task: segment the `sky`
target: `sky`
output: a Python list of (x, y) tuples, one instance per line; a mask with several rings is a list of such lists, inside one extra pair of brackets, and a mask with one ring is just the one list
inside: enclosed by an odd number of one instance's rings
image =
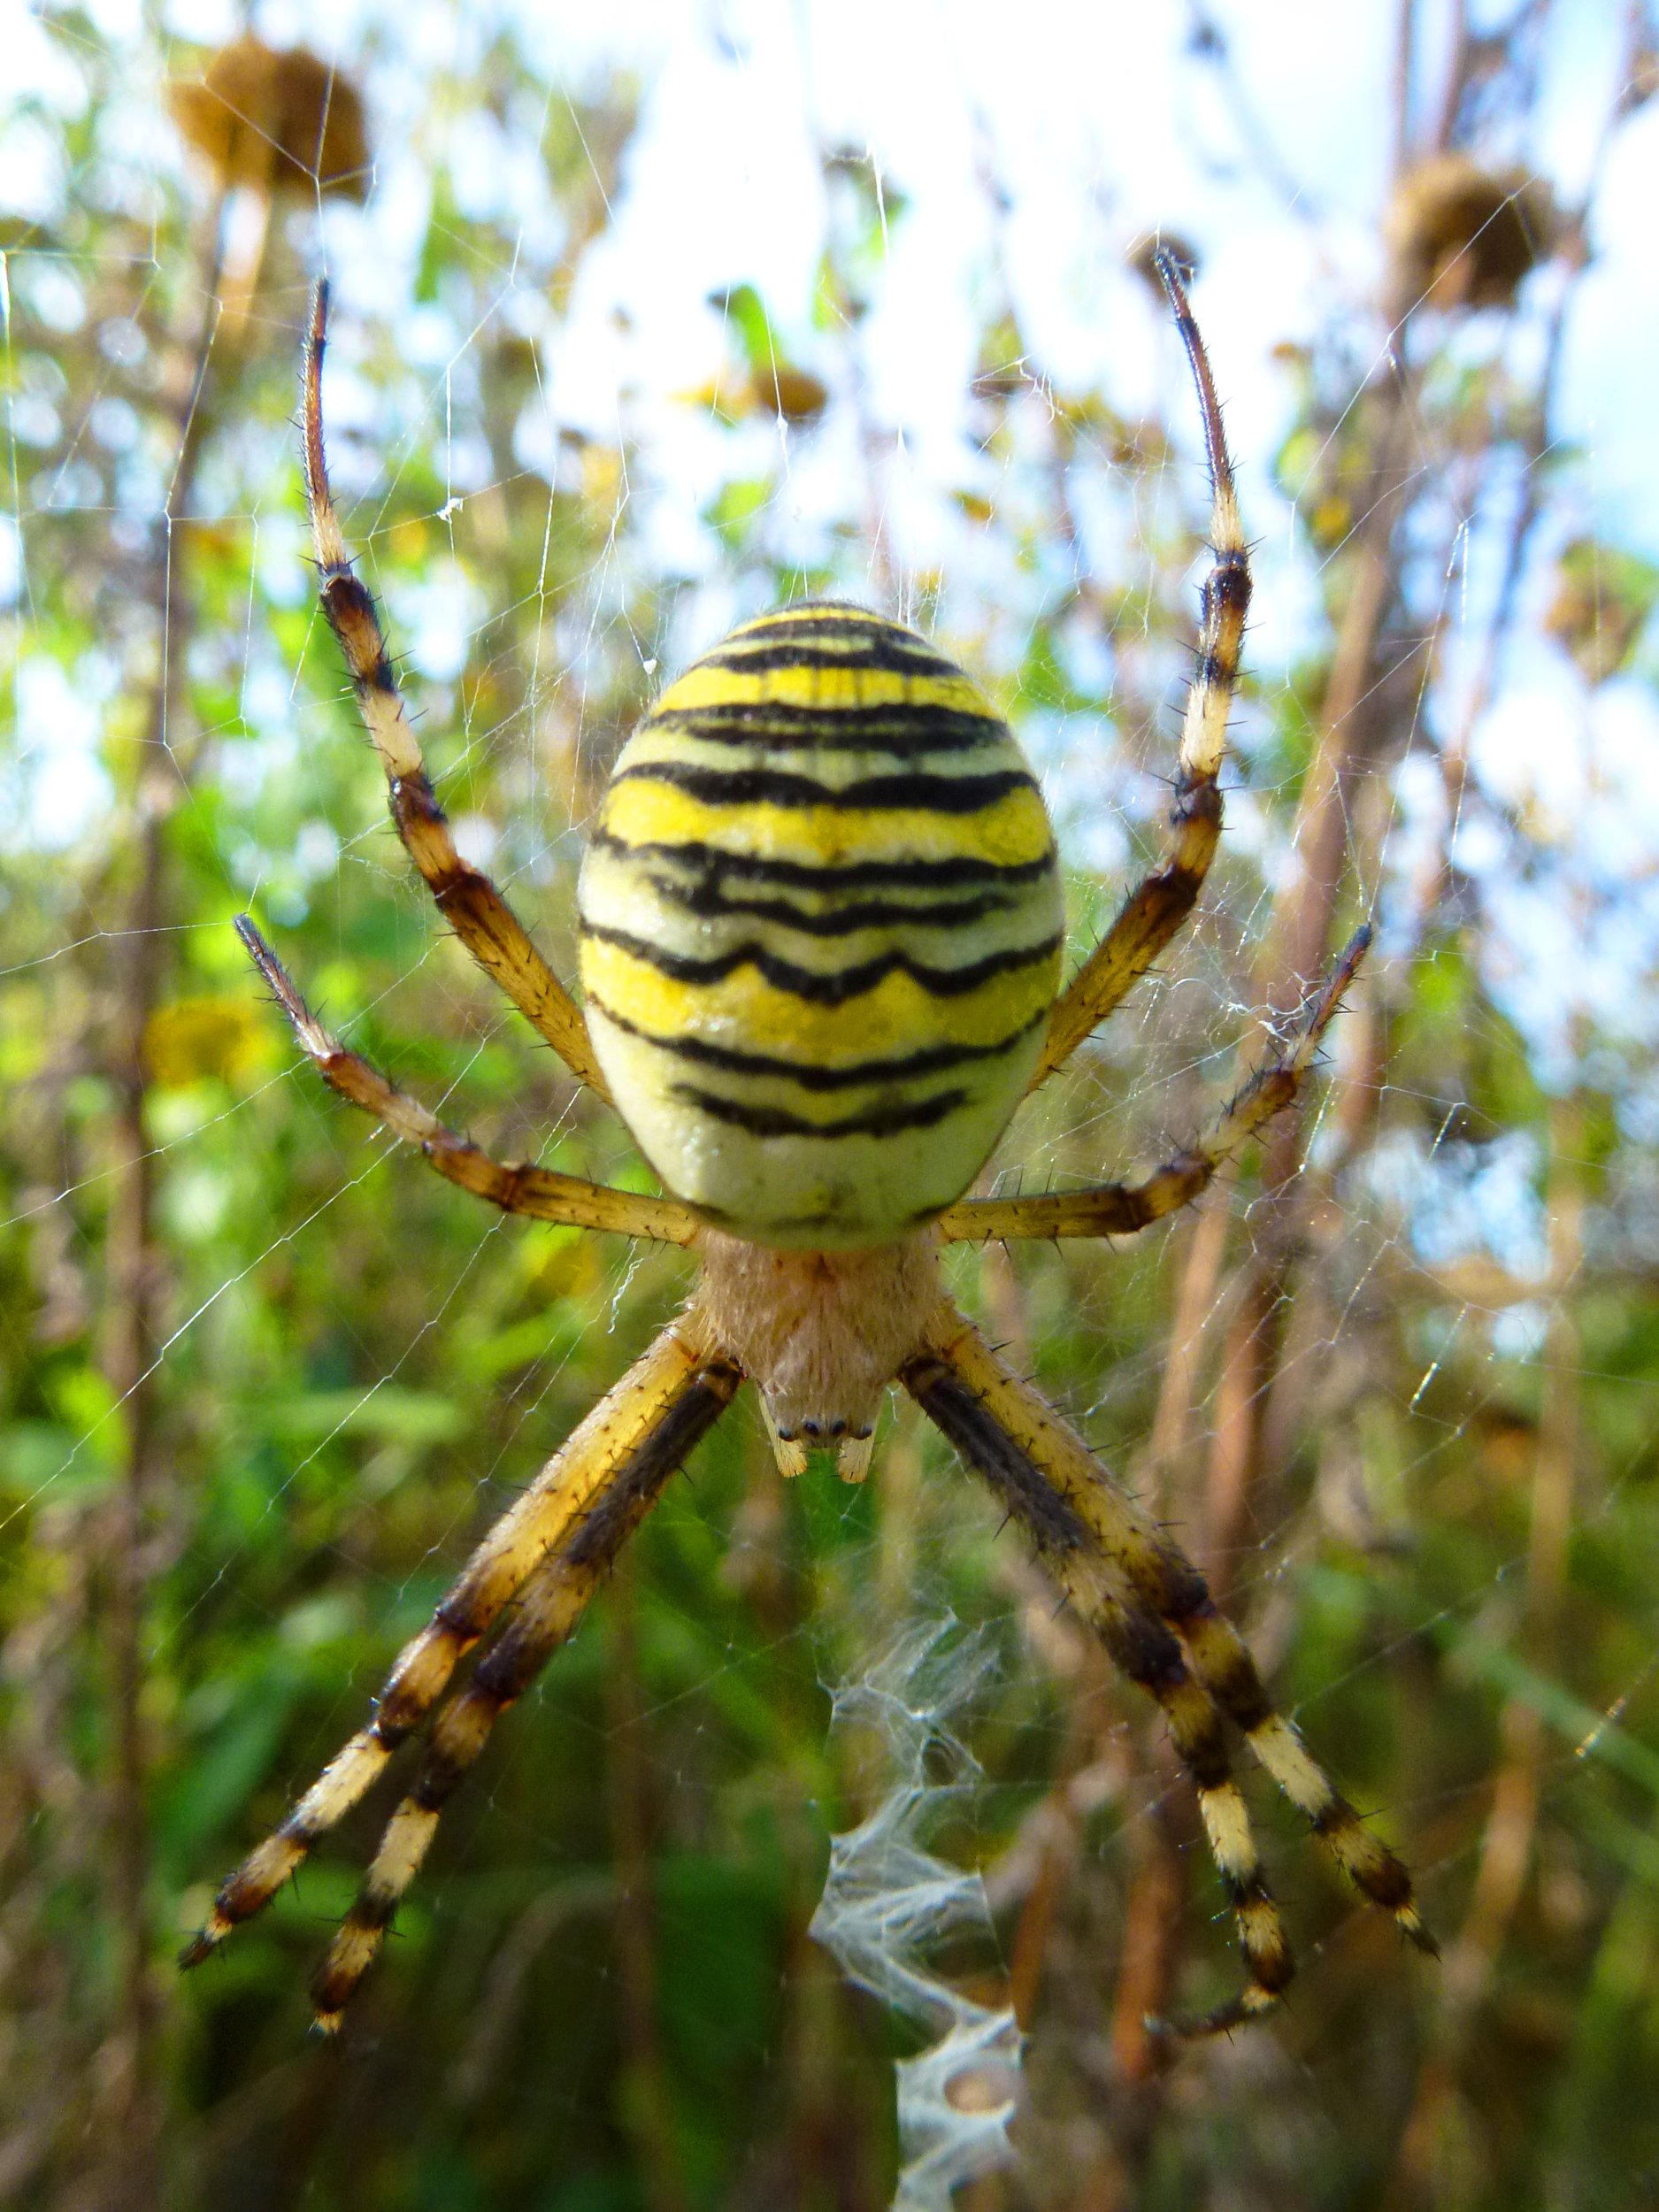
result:
[[(1271, 452), (1292, 401), (1273, 349), (1335, 314), (1365, 316), (1377, 290), (1377, 224), (1388, 165), (1391, 0), (1333, 11), (1300, 0), (1215, 6), (1248, 120), (1215, 69), (1193, 55), (1189, 9), (1063, 1), (1022, 12), (978, 0), (636, 0), (611, 10), (561, 0), (424, 1), (277, 0), (252, 14), (269, 43), (304, 42), (357, 72), (371, 50), (377, 187), (365, 213), (334, 202), (323, 211), (327, 250), (342, 284), (375, 306), (405, 296), (437, 150), (447, 156), (470, 212), (519, 222), (528, 248), (557, 234), (557, 213), (533, 149), (465, 107), (438, 123), (424, 111), (430, 73), (464, 72), (505, 21), (543, 71), (549, 102), (591, 88), (616, 65), (639, 72), (646, 96), (611, 227), (584, 267), (557, 406), (603, 429), (621, 388), (669, 395), (717, 364), (722, 338), (708, 296), (736, 281), (756, 283), (785, 328), (808, 325), (826, 209), (818, 143), (865, 148), (908, 202), (866, 354), (876, 403), (926, 451), (960, 434), (975, 336), (968, 306), (994, 256), (1014, 275), (1020, 320), (1037, 357), (1069, 388), (1105, 380), (1125, 409), (1149, 410), (1168, 373), (1169, 352), (1118, 249), (1162, 225), (1194, 244), (1203, 258), (1195, 302), (1225, 364), (1230, 420), (1241, 457)], [(1659, 554), (1659, 443), (1647, 433), (1646, 365), (1659, 355), (1659, 293), (1646, 246), (1659, 165), (1659, 107), (1623, 131), (1596, 204), (1596, 260), (1574, 314), (1559, 412), (1561, 434), (1586, 445), (1597, 511), (1619, 537)], [(1548, 175), (1569, 201), (1583, 188), (1617, 64), (1622, 11), (1609, 0), (1578, 0), (1553, 10), (1535, 143), (1491, 150)], [(48, 40), (19, 0), (0, 0), (13, 90), (62, 76)], [(170, 66), (169, 48), (145, 33), (137, 0), (93, 0), (93, 19), (133, 45), (139, 88)], [(241, 12), (227, 0), (169, 0), (161, 18), (173, 39), (213, 44), (234, 36)], [(0, 204), (29, 202), (39, 157), (32, 137), (0, 150)], [(1433, 79), (1435, 9), (1425, 10), (1424, 79)], [(984, 187), (988, 171), (1007, 203), (999, 217)], [(619, 304), (631, 320), (624, 340), (611, 319)]]

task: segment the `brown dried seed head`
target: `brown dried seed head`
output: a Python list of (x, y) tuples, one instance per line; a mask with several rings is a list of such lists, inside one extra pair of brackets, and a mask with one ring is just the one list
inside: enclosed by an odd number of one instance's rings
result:
[(1558, 557), (1554, 595), (1544, 618), (1544, 627), (1571, 657), (1588, 682), (1599, 685), (1629, 663), (1659, 601), (1659, 568), (1630, 552), (1582, 537), (1565, 545)]
[(1164, 297), (1162, 280), (1157, 272), (1156, 257), (1161, 250), (1172, 253), (1180, 267), (1194, 278), (1202, 267), (1202, 257), (1189, 240), (1176, 231), (1161, 227), (1139, 237), (1124, 256), (1128, 267), (1143, 280), (1162, 307)]
[(794, 425), (815, 419), (827, 405), (828, 393), (825, 384), (809, 373), (778, 363), (755, 368), (750, 376), (747, 395), (753, 409), (775, 415)]
[(1509, 306), (1524, 278), (1553, 251), (1560, 229), (1560, 218), (1548, 184), (1519, 170), (1487, 171), (1460, 151), (1432, 157), (1408, 172), (1399, 185), (1386, 223), (1398, 296), (1404, 305), (1425, 304), (1440, 310)]
[(212, 166), (225, 188), (251, 186), (271, 193), (299, 196), (319, 188), (364, 197), (367, 184), (369, 157), (361, 97), (348, 78), (303, 48), (275, 50), (246, 35), (212, 56), (199, 81), (174, 81), (167, 92), (172, 112), (187, 142)]

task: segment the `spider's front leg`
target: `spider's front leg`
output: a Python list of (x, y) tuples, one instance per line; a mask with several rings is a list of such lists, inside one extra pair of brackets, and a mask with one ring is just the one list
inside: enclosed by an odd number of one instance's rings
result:
[(1153, 964), (1193, 910), (1218, 845), (1222, 818), (1219, 782), (1229, 714), (1236, 690), (1251, 588), (1250, 571), (1213, 376), (1173, 253), (1160, 248), (1154, 258), (1190, 364), (1201, 405), (1212, 495), (1211, 570), (1203, 588), (1196, 662), (1184, 718), (1165, 856), (1132, 893), (1105, 936), (1054, 1007), (1031, 1087), (1036, 1087), (1065, 1062)]
[(1075, 1192), (961, 1201), (941, 1215), (935, 1227), (942, 1241), (984, 1241), (1132, 1234), (1192, 1202), (1268, 1122), (1294, 1102), (1316, 1056), (1319, 1044), (1371, 941), (1367, 926), (1357, 932), (1309, 1006), (1286, 1048), (1266, 1057), (1248, 1077), (1203, 1138), (1137, 1183), (1094, 1185)]
[(595, 1058), (584, 1017), (489, 878), (461, 859), (432, 785), (403, 702), (372, 595), (357, 576), (334, 510), (325, 452), (321, 383), (326, 334), (327, 285), (320, 279), (314, 288), (305, 349), (303, 403), (304, 475), (324, 612), (345, 657), (365, 726), (386, 772), (394, 824), (441, 910), (474, 960), (506, 994), (581, 1082), (606, 1099), (610, 1091)]
[(615, 1528), (618, 1545), (633, 1525), (626, 1509), (629, 1499), (650, 1499), (730, 1401), (739, 1372), (703, 1333), (694, 1314), (665, 1330), (577, 1428), (481, 1542), (430, 1622), (403, 1649), (387, 1680), (369, 1723), (348, 1741), (279, 1826), (224, 1883), (205, 1925), (182, 1954), (184, 1966), (198, 1964), (237, 1926), (260, 1911), (296, 1872), (316, 1842), (357, 1804), (442, 1697), (457, 1665), (549, 1557), (583, 1567), (582, 1531)]
[(946, 1302), (931, 1320), (920, 1349), (901, 1372), (906, 1388), (1019, 1520), (1067, 1596), (1101, 1636), (1116, 1663), (1157, 1700), (1196, 1788), (1210, 1847), (1233, 1902), (1248, 1979), (1241, 1996), (1183, 2032), (1212, 2032), (1270, 2007), (1293, 1972), (1278, 1915), (1264, 1887), (1244, 1801), (1230, 1775), (1222, 1718), (1231, 1722), (1363, 1896), (1388, 1912), (1417, 1947), (1433, 1955), (1438, 1946), (1422, 1921), (1408, 1869), (1361, 1821), (1271, 1701), (1244, 1642), (1215, 1606), (1200, 1571), (1107, 1473), (1083, 1441), (1031, 1386), (1010, 1371), (962, 1314)]

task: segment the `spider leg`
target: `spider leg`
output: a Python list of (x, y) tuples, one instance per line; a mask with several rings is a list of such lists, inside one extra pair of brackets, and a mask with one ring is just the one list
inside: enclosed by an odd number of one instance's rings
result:
[[(317, 2024), (326, 2033), (336, 2031), (343, 2010), (377, 1954), (399, 1902), (417, 1874), (433, 1839), (442, 1809), (480, 1755), (498, 1718), (522, 1695), (548, 1661), (571, 1637), (626, 1539), (646, 1517), (678, 1464), (682, 1451), (636, 1456), (614, 1470), (609, 1484), (556, 1549), (545, 1556), (525, 1584), (513, 1613), (476, 1668), (467, 1688), (450, 1698), (434, 1724), (416, 1780), (392, 1815), (356, 1901), (311, 1983)], [(712, 1425), (742, 1381), (738, 1368), (713, 1360), (700, 1371), (694, 1387), (699, 1430)]]
[(303, 409), (305, 484), (324, 611), (345, 657), (365, 726), (387, 773), (392, 817), (401, 839), (443, 913), (472, 956), (524, 1014), (578, 1079), (604, 1098), (610, 1094), (595, 1057), (584, 1018), (490, 879), (461, 859), (434, 791), (403, 702), (372, 595), (355, 573), (334, 507), (325, 453), (320, 379), (326, 333), (327, 285), (320, 279), (314, 288), (305, 349)]
[(1401, 1859), (1368, 1830), (1351, 1803), (1336, 1789), (1293, 1724), (1274, 1709), (1247, 1644), (1207, 1594), (1175, 1624), (1194, 1674), (1244, 1736), (1258, 1763), (1304, 1817), (1341, 1871), (1365, 1899), (1392, 1914), (1402, 1932), (1425, 1955), (1439, 1956), (1439, 1942), (1422, 1920), (1409, 1874)]
[(1056, 1003), (1032, 1083), (1033, 1089), (1062, 1065), (1152, 964), (1192, 910), (1217, 849), (1223, 814), (1219, 782), (1229, 711), (1236, 690), (1251, 580), (1213, 374), (1172, 253), (1161, 249), (1155, 258), (1191, 368), (1202, 411), (1212, 497), (1212, 567), (1203, 588), (1196, 664), (1186, 709), (1164, 858), (1131, 894), (1096, 949)]
[[(1411, 1879), (1402, 1863), (1365, 1827), (1271, 1701), (1243, 1640), (1216, 1608), (1200, 1571), (1111, 1479), (1086, 1445), (1033, 1388), (1012, 1373), (960, 1312), (947, 1302), (939, 1309), (924, 1335), (921, 1351), (901, 1375), (907, 1387), (982, 1471), (985, 1435), (999, 1435), (1006, 1459), (1027, 1465), (1027, 1478), (1084, 1528), (1142, 1607), (1179, 1638), (1194, 1682), (1236, 1726), (1275, 1783), (1305, 1816), (1341, 1870), (1366, 1899), (1392, 1914), (1403, 1933), (1426, 1953), (1438, 1948), (1419, 1915)], [(958, 1409), (968, 1399), (979, 1409), (971, 1431)]]
[(1189, 2037), (1221, 2032), (1274, 2006), (1293, 1978), (1295, 1966), (1278, 1910), (1265, 1882), (1246, 1803), (1233, 1772), (1225, 1724), (1214, 1697), (1193, 1675), (1176, 1635), (1134, 1592), (1095, 1534), (974, 1390), (941, 1358), (924, 1353), (904, 1371), (903, 1380), (918, 1402), (1025, 1528), (1043, 1563), (1079, 1615), (1094, 1628), (1121, 1672), (1151, 1695), (1164, 1714), (1175, 1749), (1194, 1784), (1206, 1837), (1233, 1909), (1247, 1981), (1239, 1994), (1199, 2020), (1181, 2023), (1177, 2032)]
[(687, 1246), (699, 1234), (696, 1217), (679, 1201), (621, 1191), (527, 1164), (501, 1163), (449, 1128), (419, 1102), (400, 1091), (366, 1059), (347, 1049), (311, 1010), (283, 966), (247, 916), (234, 924), (260, 973), (288, 1017), (299, 1042), (332, 1089), (380, 1121), (446, 1179), (511, 1214)]
[(650, 1484), (658, 1466), (672, 1473), (730, 1398), (725, 1378), (735, 1371), (686, 1317), (665, 1330), (571, 1434), (527, 1488), (487, 1533), (426, 1626), (404, 1647), (385, 1683), (370, 1722), (346, 1743), (280, 1824), (222, 1885), (206, 1924), (182, 1954), (181, 1964), (196, 1965), (237, 1925), (259, 1912), (298, 1868), (316, 1842), (355, 1806), (442, 1696), (456, 1668), (549, 1554), (568, 1544), (610, 1494)]
[(1197, 1199), (1224, 1164), (1237, 1156), (1252, 1137), (1294, 1099), (1340, 1002), (1370, 944), (1371, 931), (1360, 929), (1304, 1013), (1288, 1047), (1267, 1057), (1250, 1075), (1203, 1138), (1135, 1184), (1104, 1184), (1078, 1191), (1002, 1199), (969, 1199), (949, 1208), (935, 1225), (945, 1242), (1128, 1234), (1143, 1228)]

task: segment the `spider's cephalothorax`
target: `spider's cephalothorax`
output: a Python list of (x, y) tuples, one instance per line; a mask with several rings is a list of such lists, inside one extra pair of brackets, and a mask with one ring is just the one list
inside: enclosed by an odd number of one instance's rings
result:
[(580, 891), (581, 979), (595, 1049), (619, 1112), (666, 1187), (733, 1234), (769, 1244), (818, 1248), (877, 1245), (931, 1220), (970, 1186), (1028, 1087), (1057, 984), (1064, 919), (1056, 855), (1041, 795), (1020, 749), (970, 679), (912, 631), (850, 605), (820, 602), (788, 606), (738, 629), (665, 689), (620, 756), (584, 861)]
[[(1269, 1700), (1248, 1651), (1178, 1546), (947, 1297), (936, 1263), (943, 1243), (1133, 1233), (1188, 1202), (1296, 1093), (1367, 941), (1363, 932), (1202, 1138), (1141, 1179), (1028, 1197), (964, 1198), (1024, 1091), (1060, 1066), (1145, 973), (1191, 911), (1217, 845), (1227, 711), (1236, 680), (1250, 578), (1212, 379), (1173, 258), (1156, 258), (1201, 396), (1213, 492), (1213, 551), (1163, 856), (1057, 999), (1062, 911), (1050, 829), (1027, 764), (969, 680), (914, 633), (852, 607), (817, 601), (783, 609), (736, 632), (668, 688), (621, 756), (580, 883), (585, 1018), (489, 879), (461, 859), (427, 778), (371, 598), (353, 572), (328, 491), (320, 407), (326, 292), (314, 299), (304, 388), (305, 472), (324, 601), (387, 774), (397, 831), (457, 935), (584, 1086), (618, 1108), (668, 1194), (649, 1198), (489, 1156), (439, 1121), (319, 1024), (250, 921), (237, 927), (327, 1083), (416, 1147), (439, 1173), (511, 1213), (680, 1245), (701, 1263), (692, 1298), (488, 1532), (429, 1623), (400, 1654), (371, 1717), (222, 1888), (186, 1962), (201, 1959), (269, 1900), (418, 1731), (426, 1748), (312, 1987), (319, 2024), (334, 2028), (430, 1844), (442, 1807), (507, 1708), (575, 1628), (619, 1548), (748, 1377), (759, 1386), (780, 1469), (803, 1473), (810, 1443), (837, 1443), (843, 1476), (866, 1472), (879, 1401), (895, 1384), (937, 1425), (1025, 1532), (1066, 1602), (1161, 1710), (1187, 1771), (1234, 1914), (1246, 1981), (1187, 2032), (1217, 2032), (1274, 2005), (1294, 1968), (1231, 1764), (1230, 1733), (1240, 1736), (1361, 1893), (1431, 1950), (1406, 1868), (1363, 1825)], [(457, 1666), (482, 1644), (469, 1682), (451, 1694)]]

